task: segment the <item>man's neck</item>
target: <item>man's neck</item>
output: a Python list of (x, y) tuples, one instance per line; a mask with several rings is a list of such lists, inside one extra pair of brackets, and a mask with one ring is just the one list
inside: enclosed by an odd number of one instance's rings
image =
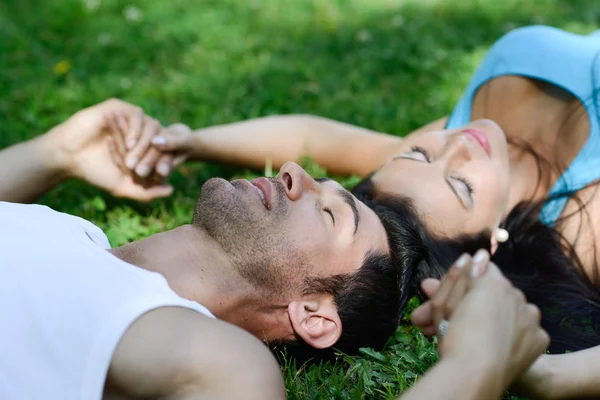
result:
[(218, 318), (227, 321), (244, 329), (261, 339), (271, 340), (284, 338), (290, 340), (295, 339), (287, 311), (287, 301), (283, 298), (274, 298), (247, 283), (238, 273), (229, 256), (222, 248), (203, 228), (193, 225), (185, 225), (170, 231), (156, 234), (145, 239), (131, 243), (121, 247), (109, 250), (112, 254), (124, 261), (146, 270), (163, 274), (172, 290), (182, 297), (202, 304)]
[(234, 268), (229, 257), (217, 242), (200, 227), (189, 225), (184, 225), (173, 230), (156, 234), (147, 238), (110, 250), (112, 254), (124, 261), (150, 271), (159, 273), (166, 278), (172, 290), (182, 297), (202, 304), (218, 317), (237, 307), (241, 307), (251, 301), (252, 289), (239, 275)]

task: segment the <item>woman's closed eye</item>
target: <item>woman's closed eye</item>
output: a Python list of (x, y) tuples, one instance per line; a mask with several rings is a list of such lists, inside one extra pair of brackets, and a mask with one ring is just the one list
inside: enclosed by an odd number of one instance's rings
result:
[(460, 183), (457, 185), (461, 188), (458, 190), (453, 190), (460, 196), (462, 196), (467, 197), (468, 201), (472, 204), (473, 204), (473, 199), (474, 189), (470, 182), (465, 178), (456, 176), (452, 176), (449, 178)]
[[(411, 150), (409, 154), (412, 156), (420, 158), (420, 161), (423, 161), (429, 163), (431, 162), (431, 158), (429, 154), (424, 148), (417, 146), (412, 146)], [(419, 159), (414, 158), (418, 161)]]

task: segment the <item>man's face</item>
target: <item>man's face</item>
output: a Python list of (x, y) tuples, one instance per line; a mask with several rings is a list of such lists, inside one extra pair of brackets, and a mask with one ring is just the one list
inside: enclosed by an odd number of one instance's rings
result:
[(229, 255), (244, 278), (258, 289), (263, 289), (274, 294), (296, 293), (304, 289), (303, 285), (307, 278), (321, 278), (339, 274), (353, 273), (359, 269), (369, 251), (389, 254), (386, 232), (375, 213), (334, 181), (327, 179), (313, 179), (297, 164), (286, 162), (275, 179), (259, 178), (253, 181), (239, 180), (229, 182), (218, 178), (209, 180), (202, 188), (195, 212), (195, 222), (201, 224)]

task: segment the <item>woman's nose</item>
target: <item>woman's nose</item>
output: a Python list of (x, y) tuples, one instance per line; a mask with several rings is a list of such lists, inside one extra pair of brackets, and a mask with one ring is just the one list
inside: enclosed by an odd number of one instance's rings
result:
[(470, 161), (472, 157), (471, 149), (472, 145), (467, 137), (463, 134), (457, 133), (454, 137), (449, 140), (444, 148), (443, 155), (439, 158), (446, 159), (449, 163), (453, 162), (457, 162), (462, 163)]

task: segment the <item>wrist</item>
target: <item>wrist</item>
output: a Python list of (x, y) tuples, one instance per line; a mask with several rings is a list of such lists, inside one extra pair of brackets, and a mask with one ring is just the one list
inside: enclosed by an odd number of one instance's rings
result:
[(206, 161), (211, 161), (211, 142), (210, 137), (212, 133), (211, 127), (194, 130), (190, 138), (189, 145), (189, 157), (190, 159)]
[[(579, 379), (577, 372), (577, 366), (562, 365), (567, 354), (556, 354), (554, 355), (544, 355), (539, 359), (543, 359), (543, 367), (539, 376), (540, 382), (544, 382), (540, 386), (544, 388), (544, 394), (543, 399), (548, 400), (578, 397)], [(575, 371), (575, 376), (572, 375)]]
[(44, 167), (58, 179), (63, 180), (72, 176), (72, 170), (73, 160), (65, 145), (61, 125), (58, 125), (45, 134), (35, 139), (40, 158), (44, 163)]
[(476, 399), (485, 398), (499, 398), (506, 389), (506, 384), (505, 369), (501, 364), (500, 360), (491, 358), (484, 354), (477, 354), (475, 351), (474, 354), (462, 355), (454, 355), (443, 359), (442, 361), (451, 363), (457, 368), (462, 370), (465, 377), (465, 383), (472, 391), (470, 398)]

